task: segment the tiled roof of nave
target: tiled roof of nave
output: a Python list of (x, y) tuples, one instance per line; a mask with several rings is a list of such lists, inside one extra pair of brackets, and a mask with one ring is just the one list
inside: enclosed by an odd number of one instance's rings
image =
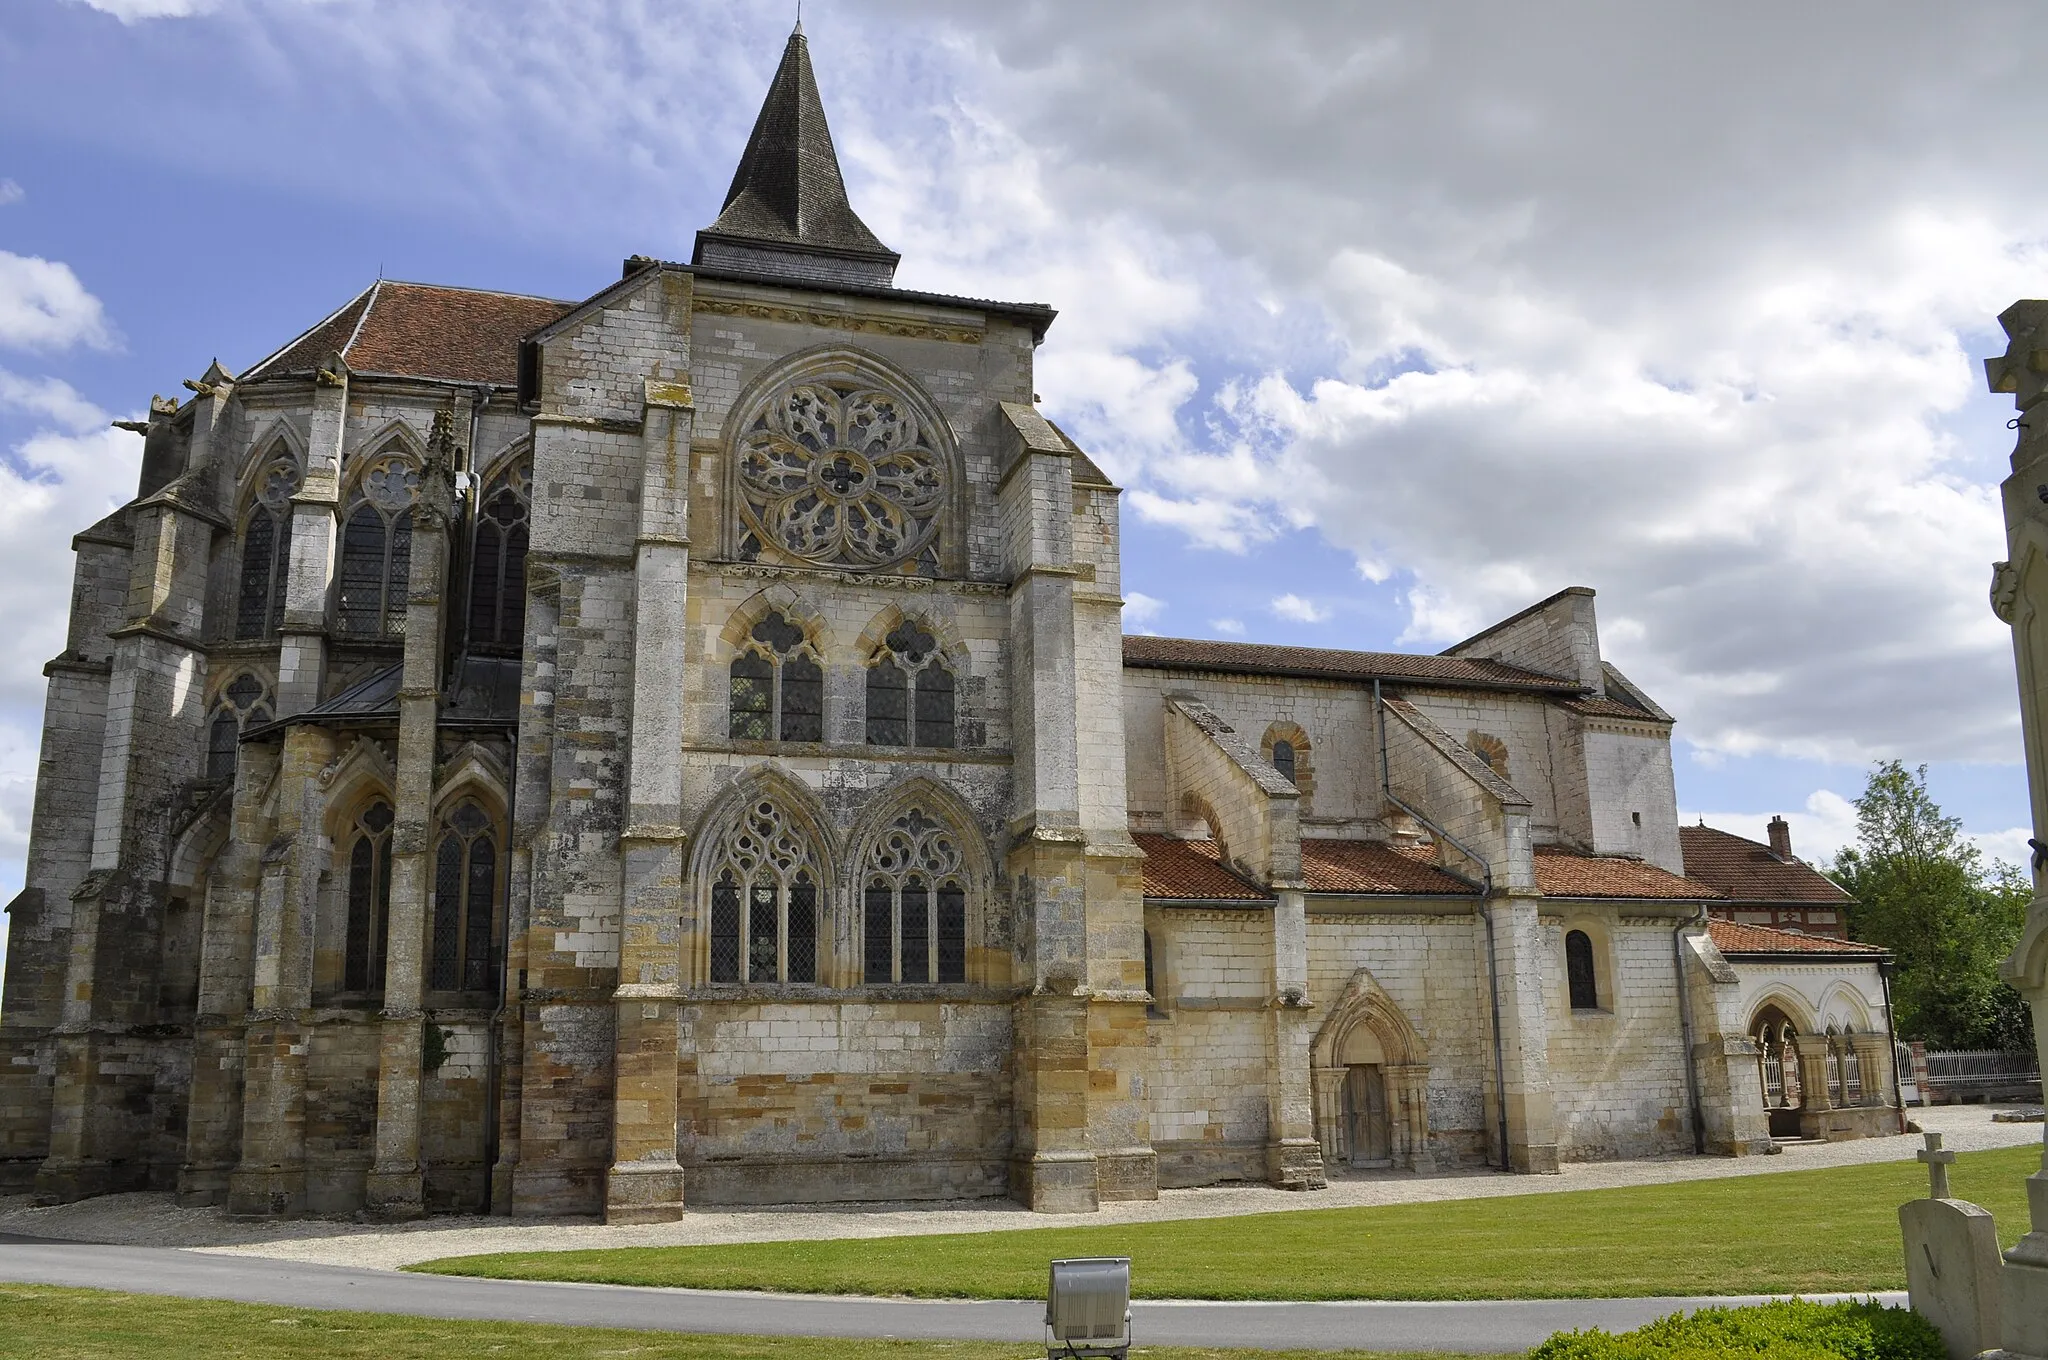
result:
[(326, 319), (242, 375), (242, 381), (308, 373), (337, 351), (352, 371), (369, 374), (510, 386), (516, 384), (519, 340), (570, 310), (572, 303), (507, 293), (380, 280)]
[(1354, 651), (1133, 635), (1123, 637), (1123, 656), (1126, 667), (1282, 676), (1353, 681), (1386, 680), (1578, 696), (1584, 688), (1574, 679), (1545, 674), (1489, 659)]

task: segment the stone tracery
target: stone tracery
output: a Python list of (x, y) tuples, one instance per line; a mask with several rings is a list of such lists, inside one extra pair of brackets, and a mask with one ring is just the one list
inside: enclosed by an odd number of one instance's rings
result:
[(753, 799), (720, 842), (710, 893), (710, 977), (713, 982), (814, 982), (817, 977), (817, 944), (822, 871), (817, 850), (796, 820), (771, 796)]
[(860, 381), (813, 380), (791, 385), (765, 404), (742, 433), (735, 452), (739, 510), (744, 529), (740, 556), (751, 558), (770, 548), (810, 564), (875, 569), (913, 562), (926, 571), (937, 569), (936, 547), (949, 483), (946, 461), (908, 402)]
[(863, 972), (866, 983), (956, 983), (965, 982), (966, 932), (966, 876), (960, 840), (951, 828), (920, 806), (912, 806), (899, 815), (873, 844), (863, 878)]

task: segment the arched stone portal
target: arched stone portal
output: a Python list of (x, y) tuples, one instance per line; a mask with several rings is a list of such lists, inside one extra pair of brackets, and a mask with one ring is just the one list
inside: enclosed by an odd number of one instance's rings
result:
[(1427, 1094), (1429, 1063), (1426, 1046), (1412, 1023), (1366, 968), (1358, 969), (1310, 1046), (1317, 1126), (1325, 1166), (1430, 1171), (1435, 1168), (1428, 1141)]

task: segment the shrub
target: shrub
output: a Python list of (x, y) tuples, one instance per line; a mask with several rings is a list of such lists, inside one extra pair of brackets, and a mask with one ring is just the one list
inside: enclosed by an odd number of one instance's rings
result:
[(1937, 1332), (1918, 1314), (1873, 1303), (1824, 1304), (1795, 1300), (1742, 1308), (1714, 1308), (1668, 1317), (1627, 1333), (1612, 1335), (1598, 1329), (1556, 1334), (1530, 1354), (1529, 1360), (1713, 1360), (1717, 1357), (1767, 1357), (1771, 1360), (1945, 1360), (1946, 1352)]

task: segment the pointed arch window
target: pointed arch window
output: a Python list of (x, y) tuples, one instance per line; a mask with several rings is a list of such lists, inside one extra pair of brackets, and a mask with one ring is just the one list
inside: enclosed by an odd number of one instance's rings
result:
[(730, 734), (735, 740), (799, 742), (817, 742), (823, 739), (823, 673), (815, 652), (801, 630), (779, 612), (772, 612), (752, 628), (746, 649), (730, 664)]
[(346, 882), (346, 927), (343, 986), (345, 991), (369, 994), (383, 991), (391, 875), (391, 829), (395, 820), (391, 804), (379, 798), (366, 805), (351, 829)]
[(869, 663), (866, 680), (866, 741), (872, 745), (952, 750), (956, 744), (955, 678), (942, 662), (933, 636), (917, 624), (906, 620), (890, 633)]
[(289, 566), (292, 525), (292, 496), (298, 491), (301, 479), (297, 462), (279, 447), (259, 479), (255, 499), (242, 524), (234, 632), (237, 640), (253, 640), (275, 633), (282, 622)]
[(468, 632), (470, 649), (481, 653), (515, 655), (522, 649), (525, 605), (525, 559), (528, 552), (531, 462), (521, 459), (494, 476), (479, 498), (474, 535), (469, 597)]
[(1572, 930), (1565, 935), (1565, 948), (1570, 1008), (1577, 1010), (1591, 1010), (1600, 1008), (1594, 947), (1590, 936), (1583, 930)]
[(961, 983), (966, 981), (967, 880), (958, 834), (921, 807), (912, 807), (896, 819), (876, 841), (863, 874), (863, 977), (866, 984), (911, 983)]
[(498, 839), (492, 819), (476, 801), (465, 799), (446, 820), (436, 848), (435, 863), (432, 948), (428, 986), (435, 990), (487, 991), (494, 985), (492, 941), (497, 904), (501, 896)]
[(800, 825), (772, 797), (755, 800), (722, 841), (710, 877), (710, 974), (712, 983), (814, 983), (818, 976), (818, 941), (823, 874), (818, 852)]
[(409, 459), (396, 453), (375, 456), (360, 478), (343, 523), (337, 612), (340, 631), (356, 637), (402, 636), (408, 591), (412, 510), (419, 489), (419, 473)]
[(270, 717), (266, 685), (254, 675), (245, 673), (236, 678), (222, 690), (207, 730), (207, 756), (205, 777), (210, 780), (227, 781), (233, 778), (236, 770), (241, 732), (251, 724), (268, 721)]

